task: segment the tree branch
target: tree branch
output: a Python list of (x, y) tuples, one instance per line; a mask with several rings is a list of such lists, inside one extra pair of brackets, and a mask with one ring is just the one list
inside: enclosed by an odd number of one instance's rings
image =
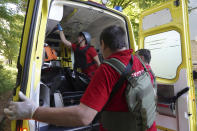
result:
[(131, 0), (126, 3), (122, 5), (123, 10), (124, 9), (129, 5), (134, 2)]

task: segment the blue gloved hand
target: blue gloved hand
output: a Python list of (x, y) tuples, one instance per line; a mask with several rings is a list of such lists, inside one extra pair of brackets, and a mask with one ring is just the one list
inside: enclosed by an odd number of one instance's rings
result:
[(59, 31), (63, 31), (63, 30), (60, 24), (58, 22), (57, 26)]

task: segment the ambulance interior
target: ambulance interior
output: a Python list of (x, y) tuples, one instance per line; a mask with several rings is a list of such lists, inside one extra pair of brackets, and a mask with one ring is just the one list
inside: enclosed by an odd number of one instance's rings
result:
[[(65, 1), (53, 1), (48, 18), (47, 23), (45, 42), (53, 49), (55, 49), (57, 56), (57, 60), (53, 60), (43, 63), (42, 67), (41, 76), (40, 95), (39, 102), (40, 106), (55, 107), (61, 107), (70, 106), (78, 104), (80, 99), (88, 84), (90, 80), (87, 76), (79, 71), (73, 71), (74, 55), (72, 50), (65, 47), (61, 41), (59, 35), (59, 31), (57, 31), (57, 24), (60, 23), (63, 29), (66, 38), (72, 43), (76, 43), (79, 32), (84, 31), (89, 32), (91, 36), (91, 45), (95, 48), (97, 52), (101, 62), (102, 62), (102, 54), (100, 50), (100, 42), (99, 37), (103, 29), (111, 25), (119, 25), (124, 28), (128, 34), (127, 24), (124, 18), (117, 13), (108, 11), (104, 6), (100, 8), (94, 3), (87, 2), (87, 4), (83, 4), (79, 2)], [(80, 127), (80, 131), (82, 129), (97, 130), (98, 126), (98, 122), (94, 122), (92, 126)], [(39, 123), (40, 129), (50, 125), (43, 123)], [(129, 37), (126, 37), (127, 44), (129, 48)], [(55, 125), (50, 128), (57, 128)]]

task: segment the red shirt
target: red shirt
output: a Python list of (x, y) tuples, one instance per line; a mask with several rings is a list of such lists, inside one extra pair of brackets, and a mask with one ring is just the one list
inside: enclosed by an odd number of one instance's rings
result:
[[(80, 101), (84, 104), (98, 111), (99, 112), (101, 111), (105, 104), (108, 100), (113, 87), (119, 79), (120, 77), (119, 73), (110, 66), (109, 65), (104, 63), (100, 65), (91, 81), (88, 86), (83, 96)], [(125, 97), (124, 93), (127, 83), (125, 82), (122, 87), (123, 88), (120, 88), (118, 92), (116, 92), (108, 104), (106, 105), (104, 110), (110, 111), (127, 112), (128, 112), (128, 108)], [(113, 57), (118, 59), (123, 63), (126, 65), (128, 64), (130, 59), (131, 59), (132, 50), (123, 50), (125, 51), (118, 52), (113, 54), (106, 59), (108, 59)], [(135, 55), (134, 58), (132, 69), (134, 69), (136, 72), (141, 71), (144, 69), (142, 65)], [(101, 126), (101, 131), (106, 131), (102, 128)], [(156, 127), (155, 126), (155, 130), (148, 130), (151, 131), (156, 131)]]
[[(86, 54), (86, 63), (90, 63), (95, 60), (93, 58), (98, 55), (97, 54), (97, 53), (94, 47), (90, 46), (91, 47), (87, 49)], [(91, 78), (94, 74), (96, 70), (98, 67), (97, 63), (94, 64), (87, 67), (89, 68), (82, 70), (82, 72), (86, 74)], [(72, 49), (75, 51), (77, 47), (77, 45), (76, 44), (72, 44)], [(86, 46), (82, 47), (80, 47), (80, 50), (84, 49)]]

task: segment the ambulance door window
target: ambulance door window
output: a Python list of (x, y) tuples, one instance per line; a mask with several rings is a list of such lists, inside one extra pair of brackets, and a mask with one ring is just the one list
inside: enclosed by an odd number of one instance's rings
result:
[[(157, 77), (169, 79), (172, 79), (176, 77), (176, 75), (177, 69), (182, 62), (181, 44), (180, 33), (176, 31), (172, 30), (173, 31), (169, 31), (145, 37), (144, 44), (144, 48), (149, 49), (151, 50), (152, 58), (150, 63)], [(161, 64), (161, 63), (165, 63), (166, 64)]]

